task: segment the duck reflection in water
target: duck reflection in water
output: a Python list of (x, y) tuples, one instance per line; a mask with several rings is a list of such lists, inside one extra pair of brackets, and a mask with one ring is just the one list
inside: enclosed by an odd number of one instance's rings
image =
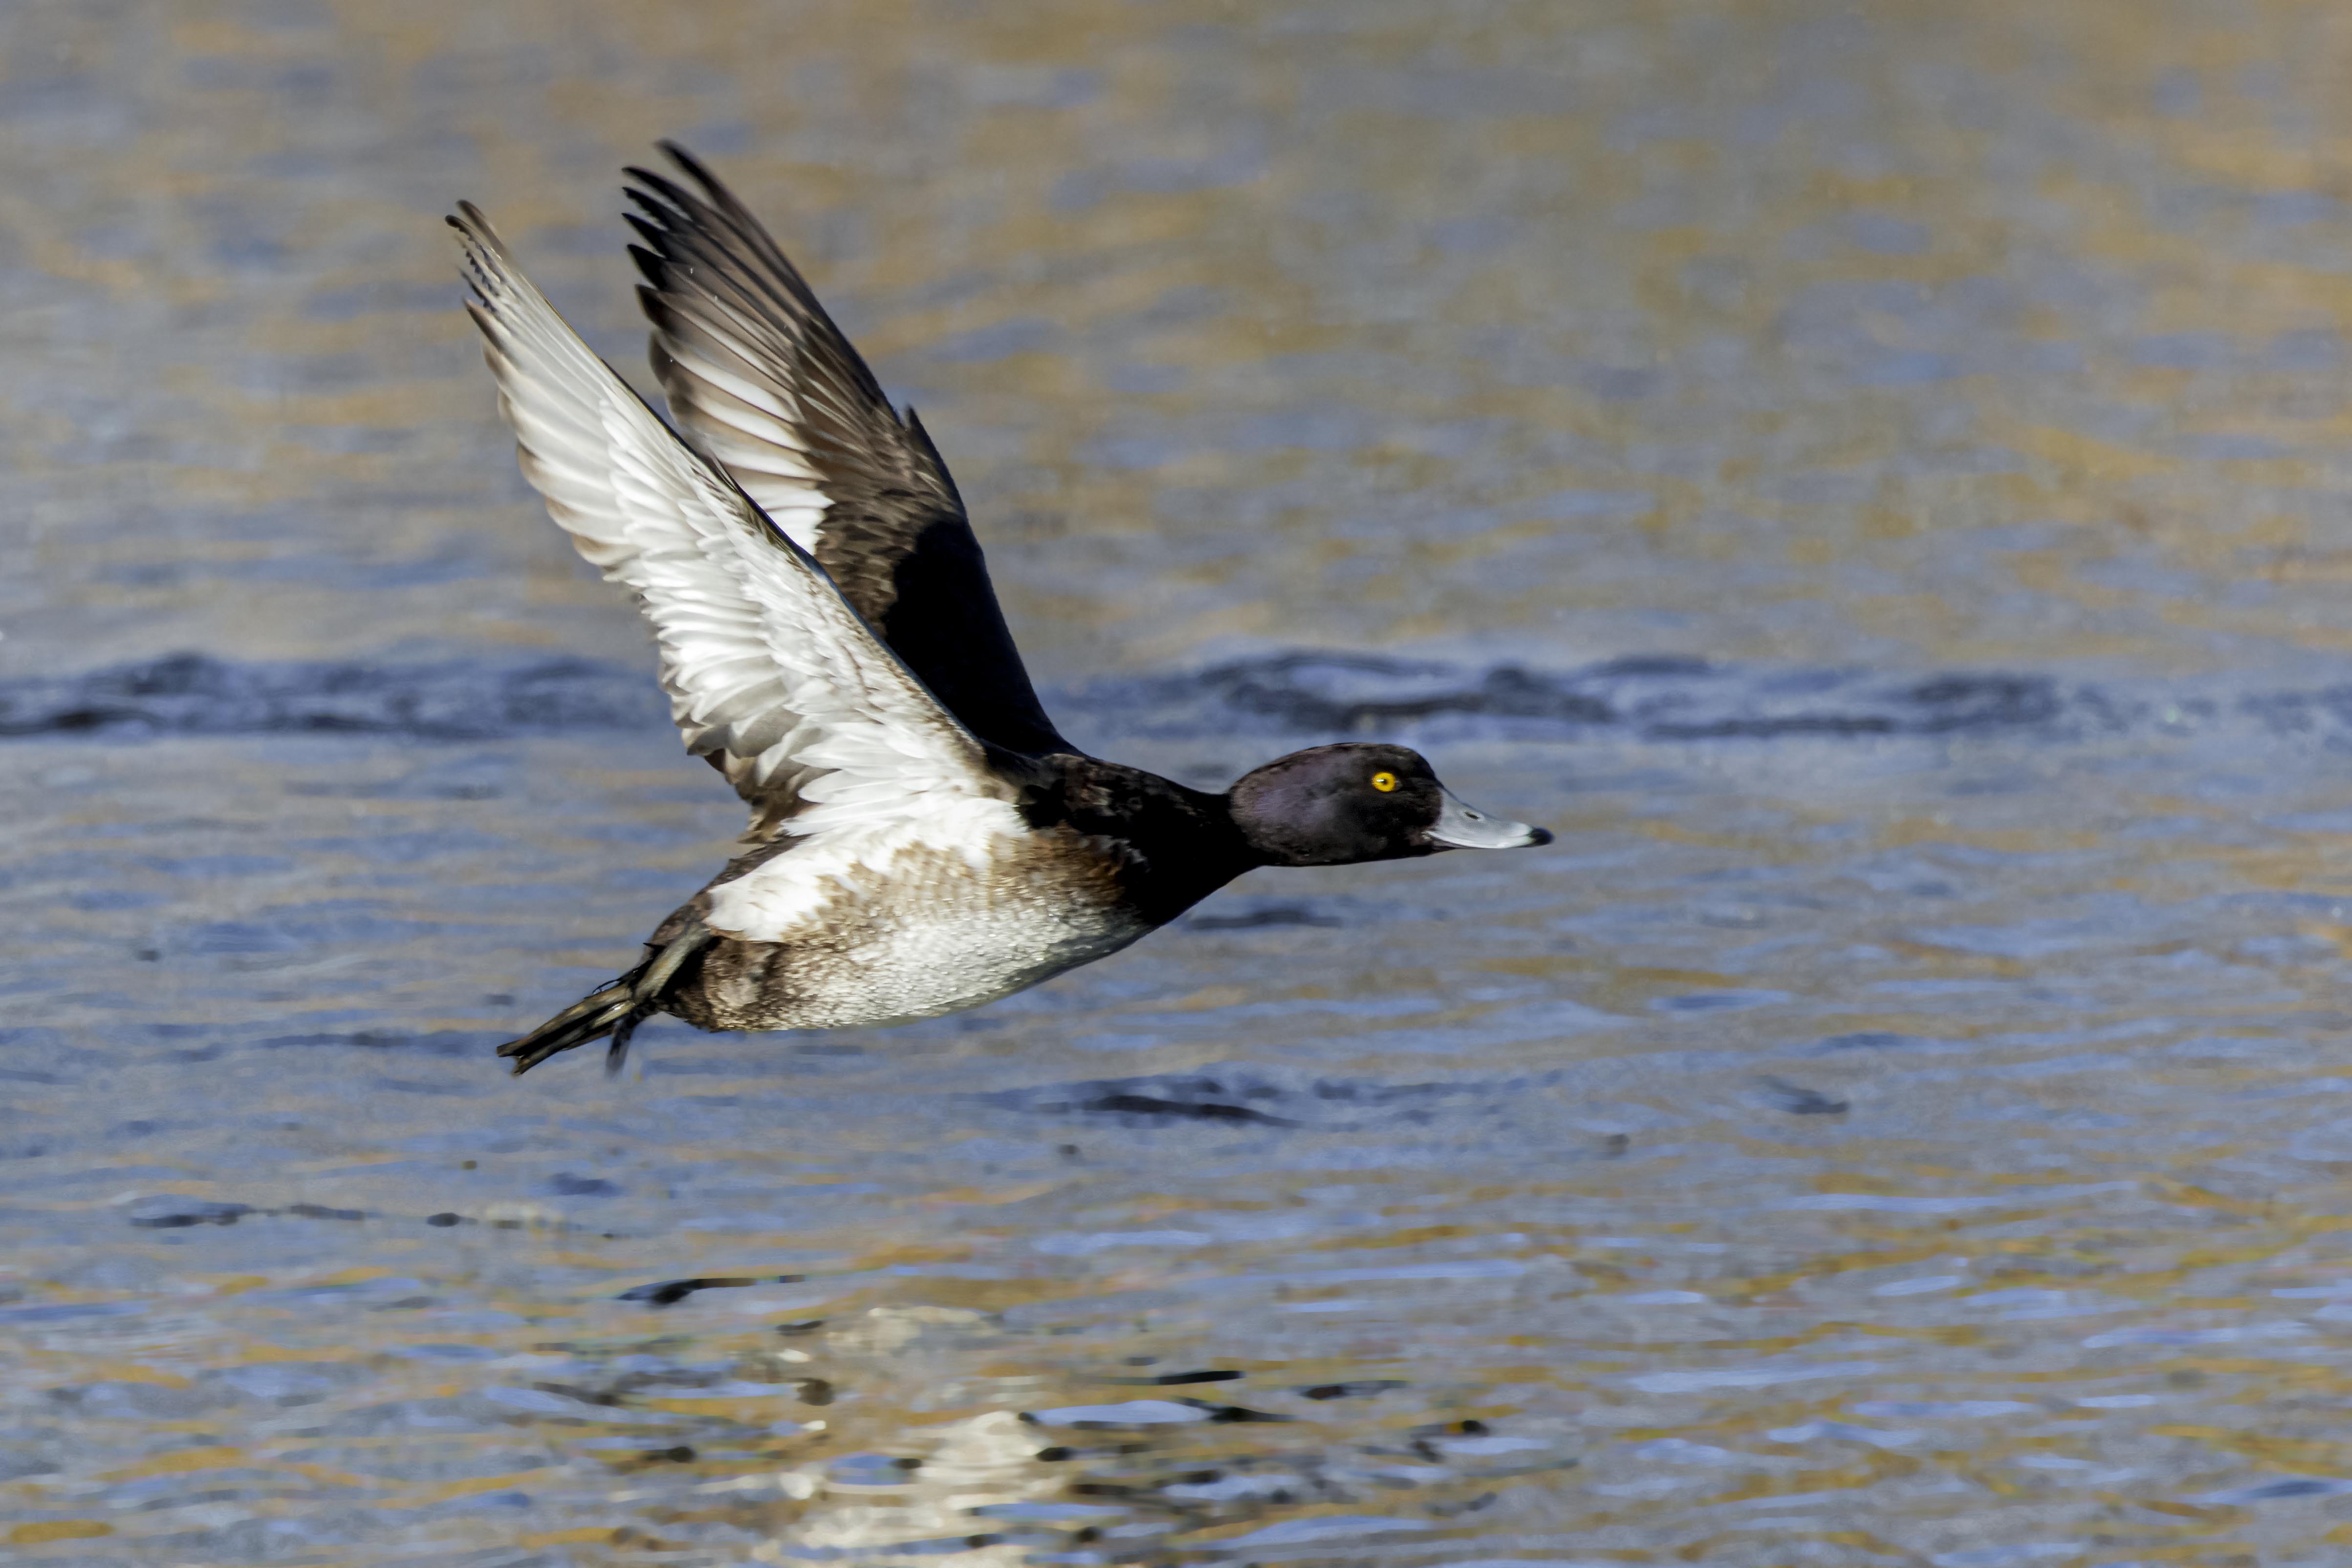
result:
[(681, 437), (580, 340), (523, 275), (485, 217), (468, 203), (453, 218), (501, 410), (516, 432), (522, 469), (584, 557), (635, 593), (658, 640), (661, 678), (689, 749), (719, 768), (751, 809), (744, 852), (654, 932), (636, 967), (499, 1051), (520, 1074), (556, 1053), (609, 1036), (607, 1065), (617, 1071), (638, 1021), (666, 1012), (705, 1030), (776, 1030), (886, 1024), (973, 1008), (1125, 947), (1252, 867), (1335, 865), (1549, 842), (1546, 830), (1477, 813), (1449, 793), (1416, 751), (1358, 742), (1309, 747), (1260, 767), (1218, 795), (1085, 754), (1062, 737), (1042, 708), (1013, 645), (953, 480), (911, 409), (902, 418), (798, 273), (751, 214), (683, 149), (665, 147), (692, 188), (645, 169), (629, 171), (654, 363)]

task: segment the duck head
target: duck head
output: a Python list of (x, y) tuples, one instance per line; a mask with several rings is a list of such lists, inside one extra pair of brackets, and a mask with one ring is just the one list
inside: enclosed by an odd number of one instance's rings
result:
[(1226, 799), (1234, 820), (1250, 848), (1268, 865), (1319, 866), (1422, 856), (1450, 849), (1505, 849), (1548, 844), (1553, 836), (1543, 828), (1491, 817), (1472, 810), (1445, 789), (1424, 758), (1409, 747), (1344, 742), (1295, 752), (1255, 769), (1234, 783)]

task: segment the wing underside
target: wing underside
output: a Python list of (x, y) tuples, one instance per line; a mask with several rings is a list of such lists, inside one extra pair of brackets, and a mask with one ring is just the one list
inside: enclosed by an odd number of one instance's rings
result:
[(467, 204), (450, 221), (464, 241), (470, 304), (526, 475), (583, 556), (635, 593), (659, 643), (662, 680), (689, 748), (717, 763), (752, 809), (755, 837), (888, 822), (938, 809), (950, 798), (1003, 800), (1007, 788), (988, 768), (984, 747), (874, 635), (827, 575), (719, 469), (678, 438), (567, 326), (517, 267), (482, 214)]

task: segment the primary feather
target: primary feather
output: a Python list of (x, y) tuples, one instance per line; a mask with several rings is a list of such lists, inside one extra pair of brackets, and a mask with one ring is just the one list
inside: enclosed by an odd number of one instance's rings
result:
[(981, 549), (947, 467), (910, 410), (903, 421), (866, 364), (763, 226), (719, 180), (680, 147), (663, 145), (695, 189), (644, 169), (631, 169), (627, 193), (641, 210), (629, 219), (644, 243), (631, 249), (646, 281), (639, 296), (653, 327), (652, 361), (679, 427), (823, 566), (846, 598), (943, 704), (976, 735), (1008, 750), (1036, 754), (1070, 750), (1042, 708), (997, 603)]

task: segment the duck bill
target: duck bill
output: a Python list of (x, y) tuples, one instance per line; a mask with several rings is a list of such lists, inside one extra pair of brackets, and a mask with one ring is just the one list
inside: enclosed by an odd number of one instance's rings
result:
[(1505, 849), (1541, 845), (1550, 842), (1553, 835), (1546, 829), (1521, 822), (1497, 819), (1472, 810), (1447, 790), (1438, 819), (1426, 835), (1432, 843), (1444, 848), (1481, 849)]

